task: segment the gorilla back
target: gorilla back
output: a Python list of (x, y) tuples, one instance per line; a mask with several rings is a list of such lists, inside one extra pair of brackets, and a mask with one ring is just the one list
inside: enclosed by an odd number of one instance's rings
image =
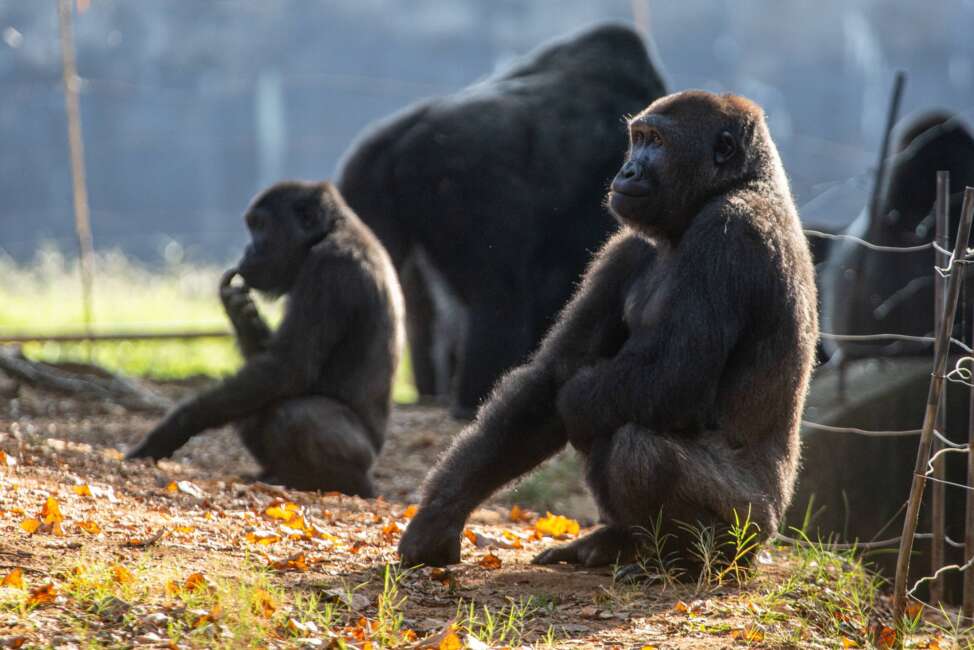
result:
[[(245, 217), (252, 240), (237, 268), (227, 272), (219, 290), (246, 362), (239, 372), (213, 388), (178, 406), (127, 456), (160, 458), (170, 455), (194, 435), (208, 428), (236, 422), (243, 441), (263, 467), (262, 479), (300, 489), (333, 490), (365, 496), (375, 495), (369, 470), (384, 440), (393, 380), (401, 345), (402, 298), (394, 270), (382, 245), (346, 205), (332, 185), (290, 182), (274, 185), (255, 199)], [(281, 325), (273, 333), (262, 319), (249, 296), (249, 288), (273, 295), (287, 295), (287, 304)], [(246, 284), (236, 287), (231, 282), (238, 272)]]
[[(470, 414), (504, 370), (524, 360), (568, 298), (589, 257), (614, 226), (599, 200), (622, 159), (626, 138), (623, 119), (665, 92), (640, 36), (626, 26), (602, 25), (545, 45), (502, 72), (449, 97), (424, 101), (372, 127), (353, 145), (340, 166), (338, 185), (346, 199), (386, 246), (402, 276), (408, 308), (408, 332), (418, 388), (423, 395), (442, 394), (451, 390), (455, 414)], [(437, 322), (452, 321), (447, 337), (431, 335)]]

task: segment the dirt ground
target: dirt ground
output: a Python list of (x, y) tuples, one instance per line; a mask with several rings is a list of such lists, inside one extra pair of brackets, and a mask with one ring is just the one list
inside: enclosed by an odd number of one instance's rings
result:
[[(100, 646), (210, 647), (199, 631), (173, 642), (171, 625), (159, 622), (185, 613), (152, 586), (154, 596), (129, 602), (112, 596), (126, 614), (105, 620), (112, 607), (77, 611), (81, 597), (64, 585), (77, 583), (77, 563), (148, 567), (138, 584), (171, 575), (178, 582), (195, 570), (234, 582), (244, 581), (240, 568), (255, 563), (273, 567), (272, 586), (286, 594), (355, 592), (344, 601), (346, 626), (303, 636), (273, 632), (259, 643), (264, 647), (341, 647), (374, 647), (353, 640), (389, 617), (382, 572), (396, 560), (395, 546), (424, 475), (461, 426), (436, 406), (404, 406), (394, 409), (388, 442), (374, 472), (382, 496), (375, 500), (288, 491), (240, 479), (258, 469), (228, 429), (197, 437), (172, 460), (158, 463), (122, 461), (120, 451), (148, 431), (158, 416), (131, 412), (110, 403), (77, 400), (0, 382), (0, 511), (0, 575), (21, 568), (31, 587), (53, 585), (62, 592), (41, 607), (21, 609), (0, 606), (0, 647), (88, 647), (92, 635)], [(688, 587), (624, 587), (613, 582), (611, 571), (532, 566), (529, 559), (558, 541), (536, 532), (539, 512), (515, 522), (509, 509), (520, 493), (516, 489), (497, 496), (471, 517), (461, 565), (444, 572), (420, 568), (398, 578), (400, 627), (418, 640), (413, 647), (455, 647), (435, 637), (457, 620), (458, 602), (471, 603), (496, 613), (519, 603), (531, 603), (514, 645), (639, 648), (799, 647), (771, 641), (756, 621), (788, 619), (755, 609), (756, 592), (723, 587), (699, 597)], [(552, 498), (591, 525), (591, 504), (577, 485), (570, 485)], [(49, 496), (57, 499), (61, 535), (48, 525), (32, 535), (25, 532), (25, 518), (50, 516), (43, 507)], [(788, 561), (786, 551), (764, 552), (761, 570), (772, 583)], [(288, 506), (301, 514), (298, 533), (267, 513)], [(800, 647), (834, 647), (809, 631), (795, 630), (791, 637), (806, 639)], [(211, 610), (214, 627), (223, 636), (212, 645), (240, 647)], [(155, 387), (173, 398), (197, 389), (197, 385), (164, 385)], [(479, 645), (467, 635), (469, 647), (502, 647), (513, 643)], [(300, 556), (299, 569), (286, 561)], [(84, 620), (66, 627), (65, 620)], [(287, 626), (296, 613), (286, 613)]]

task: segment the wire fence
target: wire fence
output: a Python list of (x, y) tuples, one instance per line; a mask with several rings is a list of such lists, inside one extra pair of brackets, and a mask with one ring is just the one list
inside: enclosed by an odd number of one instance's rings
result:
[[(877, 253), (910, 253), (932, 250), (937, 258), (932, 266), (935, 275), (944, 280), (944, 295), (954, 294), (949, 310), (946, 304), (937, 306), (936, 336), (918, 336), (896, 333), (858, 335), (824, 332), (820, 338), (840, 342), (899, 341), (930, 343), (934, 345), (934, 367), (923, 428), (892, 430), (872, 430), (848, 426), (838, 426), (805, 420), (801, 423), (805, 430), (873, 437), (896, 437), (919, 436), (918, 469), (911, 478), (911, 496), (877, 536), (906, 510), (904, 534), (894, 537), (847, 543), (828, 542), (827, 547), (839, 550), (872, 550), (899, 547), (901, 559), (897, 566), (896, 585), (894, 589), (894, 616), (898, 620), (903, 616), (906, 597), (942, 613), (943, 579), (949, 572), (974, 573), (974, 495), (974, 462), (971, 458), (974, 445), (974, 411), (971, 415), (967, 443), (954, 442), (944, 434), (943, 403), (939, 386), (951, 383), (966, 386), (971, 392), (971, 403), (974, 408), (974, 348), (952, 336), (958, 294), (965, 274), (952, 272), (974, 261), (974, 251), (967, 246), (974, 207), (974, 189), (967, 188), (960, 226), (953, 251), (948, 250), (936, 240), (946, 240), (947, 187), (938, 183), (937, 218), (938, 232), (933, 241), (920, 245), (899, 247), (876, 244), (855, 236), (806, 230), (808, 236), (849, 242)], [(934, 530), (928, 533), (915, 533), (917, 515), (924, 488), (927, 482), (968, 493), (964, 541), (953, 540), (943, 532), (943, 513), (933, 512)], [(930, 540), (932, 550), (931, 573), (906, 586), (909, 555), (916, 540)], [(944, 479), (941, 461), (949, 454), (964, 454), (969, 458), (966, 484)], [(961, 615), (969, 624), (974, 621), (974, 580), (965, 579)], [(944, 545), (963, 550), (963, 562), (948, 564), (942, 562)], [(938, 366), (944, 367), (950, 349), (958, 349), (965, 355), (957, 358), (952, 370), (937, 372)], [(917, 594), (920, 587), (931, 582), (931, 602), (921, 600)], [(778, 534), (779, 541), (799, 545), (805, 541)], [(943, 497), (931, 505), (932, 509), (944, 508)], [(939, 448), (930, 453), (930, 445), (935, 440)], [(947, 258), (943, 266), (935, 263)], [(940, 553), (932, 552), (939, 545)]]

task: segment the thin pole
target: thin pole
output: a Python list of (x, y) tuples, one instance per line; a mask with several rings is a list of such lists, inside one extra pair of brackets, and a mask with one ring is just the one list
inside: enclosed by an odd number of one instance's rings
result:
[[(966, 499), (965, 544), (964, 559), (974, 557), (974, 492), (967, 490)], [(972, 384), (970, 391), (968, 441), (969, 450), (967, 456), (967, 485), (974, 485), (974, 384)], [(963, 593), (962, 616), (970, 622), (974, 617), (974, 569), (969, 569), (963, 573)], [(974, 319), (972, 319), (972, 340), (974, 340)]]
[(79, 247), (79, 257), (82, 292), (82, 306), (85, 331), (90, 334), (92, 330), (93, 261), (93, 240), (91, 231), (84, 159), (84, 152), (80, 116), (79, 86), (80, 82), (77, 72), (72, 27), (72, 0), (58, 0), (58, 12), (60, 39), (62, 55), (62, 66), (74, 204), (75, 229)]
[[(935, 480), (931, 486), (931, 531), (932, 535), (930, 555), (931, 569), (930, 574), (934, 575), (944, 565), (945, 507), (945, 485)], [(937, 243), (945, 250), (949, 247), (949, 201), (950, 175), (948, 171), (938, 171), (936, 175), (936, 195), (935, 210), (936, 228), (935, 235)], [(935, 278), (935, 331), (940, 331), (944, 315), (943, 311), (946, 295), (946, 278), (936, 273)], [(945, 384), (940, 399), (935, 429), (946, 436), (946, 397), (949, 387)], [(943, 599), (943, 576), (933, 579), (930, 588), (930, 601), (936, 607)], [(934, 463), (933, 476), (941, 481), (945, 478), (944, 471), (944, 459), (940, 457)], [(935, 250), (935, 259), (938, 266), (945, 267), (949, 262), (949, 256)], [(939, 439), (934, 439), (931, 452), (935, 454), (941, 449), (942, 444)], [(951, 321), (949, 331), (953, 332), (953, 324)]]
[[(946, 305), (941, 327), (936, 336), (934, 364), (916, 461), (897, 559), (893, 601), (894, 609), (894, 620), (897, 624), (902, 620), (906, 603), (906, 584), (908, 577), (910, 556), (916, 531), (918, 516), (926, 480), (926, 473), (931, 451), (931, 444), (943, 385), (948, 353), (951, 328), (956, 313), (962, 274), (956, 268), (951, 270), (948, 280)], [(966, 187), (960, 223), (954, 246), (953, 260), (960, 260), (964, 258), (974, 215), (974, 187)]]
[(869, 205), (870, 224), (875, 224), (878, 216), (880, 196), (885, 179), (891, 136), (897, 118), (905, 80), (905, 72), (897, 71), (894, 80), (894, 85), (887, 116), (874, 183), (872, 189)]

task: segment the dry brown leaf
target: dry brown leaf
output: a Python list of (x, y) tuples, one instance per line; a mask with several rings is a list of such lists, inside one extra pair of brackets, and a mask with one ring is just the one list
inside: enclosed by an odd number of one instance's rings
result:
[(25, 584), (23, 578), (23, 571), (18, 567), (11, 570), (0, 582), (0, 587), (7, 587), (19, 589), (25, 589)]
[(887, 626), (882, 626), (877, 634), (875, 643), (877, 648), (884, 649), (896, 647), (897, 639), (897, 635), (895, 630)]
[(502, 567), (502, 562), (499, 557), (491, 553), (488, 553), (477, 563), (482, 567), (489, 570), (496, 570)]
[(259, 529), (246, 533), (246, 540), (252, 543), (267, 546), (278, 542), (283, 538), (274, 532), (264, 529)]
[(923, 606), (920, 602), (911, 599), (906, 603), (905, 612), (906, 616), (911, 620), (916, 619), (921, 612), (922, 612)]
[(58, 591), (52, 583), (47, 583), (31, 590), (27, 602), (27, 606), (38, 606), (53, 603), (58, 595)]
[(182, 587), (187, 591), (196, 591), (204, 589), (208, 589), (212, 590), (212, 586), (204, 574), (200, 572), (194, 572), (187, 577)]
[(561, 515), (554, 515), (549, 512), (544, 517), (535, 522), (535, 529), (539, 534), (551, 537), (557, 539), (572, 536), (578, 536), (580, 529), (580, 525), (576, 520), (565, 517)]
[(395, 521), (390, 521), (382, 530), (382, 536), (386, 543), (393, 543), (400, 534), (401, 533), (401, 529)]

